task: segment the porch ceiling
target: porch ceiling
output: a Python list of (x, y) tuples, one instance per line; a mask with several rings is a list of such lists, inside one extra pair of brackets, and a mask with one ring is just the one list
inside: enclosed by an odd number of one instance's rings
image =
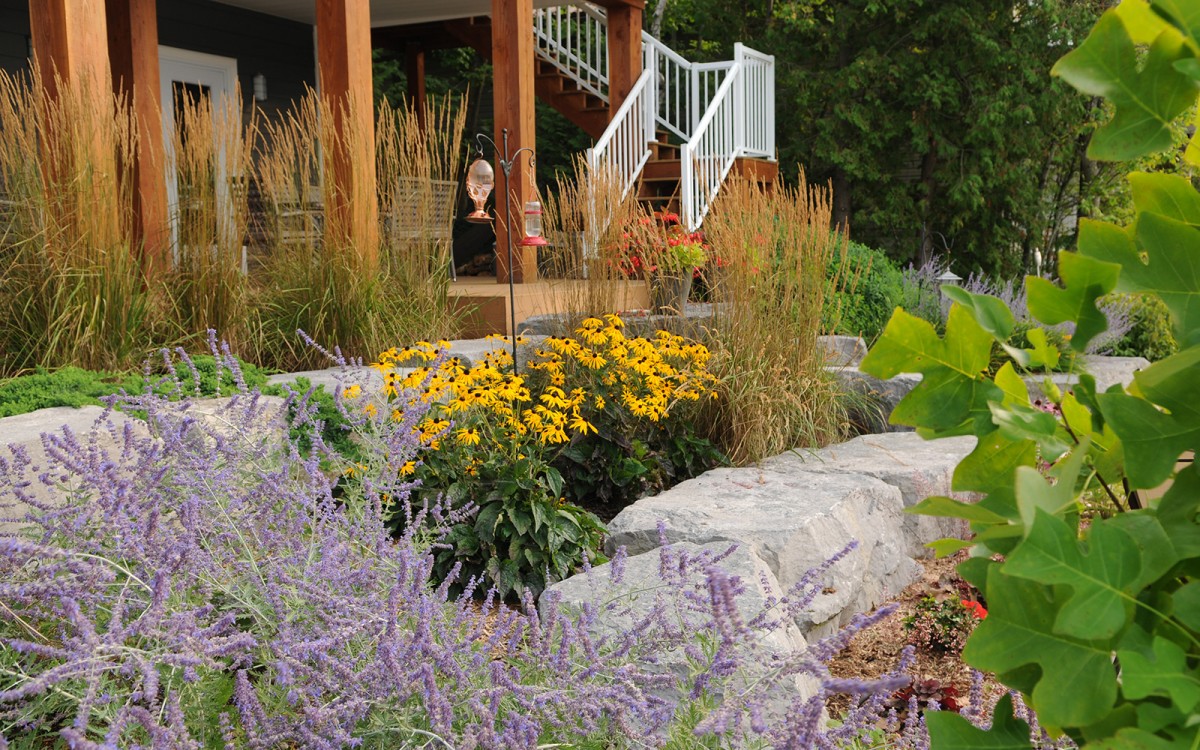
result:
[[(484, 15), (491, 15), (491, 0), (370, 0), (371, 27), (386, 27)], [(310, 24), (315, 22), (315, 0), (216, 0), (221, 3)], [(570, 0), (533, 0), (534, 8), (547, 7), (564, 4)]]

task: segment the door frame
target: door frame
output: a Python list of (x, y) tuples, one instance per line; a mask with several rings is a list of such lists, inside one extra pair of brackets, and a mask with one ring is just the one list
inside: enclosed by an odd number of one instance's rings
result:
[[(167, 46), (159, 44), (160, 85), (168, 211), (170, 217), (172, 257), (174, 263), (178, 265), (179, 255), (178, 222), (179, 199), (174, 167), (174, 152), (175, 104), (172, 82), (179, 81), (207, 86), (213, 99), (214, 116), (227, 102), (236, 103), (234, 98), (237, 94), (238, 74), (236, 58), (227, 57)], [(223, 150), (218, 153), (218, 175), (225, 178), (217, 180), (216, 197), (222, 208), (218, 214), (219, 232), (233, 231), (232, 208), (225, 154)]]

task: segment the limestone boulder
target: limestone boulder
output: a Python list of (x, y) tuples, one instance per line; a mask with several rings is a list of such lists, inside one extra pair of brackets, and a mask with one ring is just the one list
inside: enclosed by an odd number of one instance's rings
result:
[(834, 367), (857, 367), (869, 350), (865, 342), (861, 337), (841, 335), (823, 335), (817, 337), (817, 345), (824, 353), (827, 365)]
[(902, 399), (920, 383), (922, 375), (905, 373), (889, 379), (879, 379), (860, 371), (857, 367), (830, 367), (826, 369), (840, 380), (846, 390), (864, 397), (860, 403), (852, 406), (850, 415), (853, 422), (861, 427), (863, 432), (874, 433), (912, 431), (911, 427), (890, 424), (889, 419), (891, 414)]
[[(795, 451), (766, 459), (760, 465), (765, 470), (785, 474), (851, 474), (873, 477), (900, 490), (904, 507), (910, 508), (931, 495), (950, 496), (953, 471), (959, 462), (975, 448), (975, 437), (958, 437), (927, 441), (913, 432), (864, 435), (843, 443), (812, 451)], [(905, 514), (901, 528), (907, 553), (914, 557), (925, 556), (931, 552), (922, 545), (949, 536), (960, 536), (965, 530), (959, 520)]]
[(659, 525), (668, 543), (736, 543), (766, 563), (785, 591), (800, 583), (806, 574), (827, 561), (855, 541), (858, 545), (825, 575), (822, 592), (796, 621), (806, 637), (825, 635), (901, 590), (918, 576), (919, 566), (907, 555), (908, 545), (904, 534), (903, 497), (900, 489), (873, 477), (853, 474), (794, 471), (782, 472), (755, 467), (713, 470), (653, 497), (644, 498), (623, 510), (609, 525), (608, 551), (624, 546), (634, 555), (659, 547)]
[[(612, 643), (651, 616), (658, 607), (671, 623), (688, 622), (697, 631), (710, 618), (684, 599), (682, 593), (689, 589), (706, 597), (704, 570), (691, 569), (685, 586), (679, 581), (665, 582), (660, 571), (664, 564), (676, 573), (680, 559), (696, 559), (702, 555), (717, 557), (731, 549), (728, 542), (697, 544), (682, 542), (627, 558), (622, 565), (605, 564), (555, 584), (546, 590), (538, 604), (544, 619), (552, 606), (568, 617), (578, 618), (587, 603), (596, 608), (596, 616), (589, 628), (589, 636)], [(739, 546), (715, 565), (745, 587), (734, 603), (742, 621), (750, 624), (765, 611), (775, 620), (772, 608), (784, 592), (768, 564), (744, 546)], [(752, 635), (743, 638), (739, 655), (745, 664), (734, 679), (741, 687), (753, 683), (783, 662), (804, 653), (808, 645), (796, 624), (785, 620), (778, 627), (755, 629)], [(657, 662), (651, 667), (656, 673), (672, 675), (676, 687), (656, 692), (673, 703), (688, 694), (696, 666), (679, 645), (657, 654)], [(765, 707), (772, 720), (782, 719), (792, 701), (805, 699), (816, 693), (817, 683), (805, 675), (789, 677), (768, 693)]]
[[(5, 479), (0, 485), (0, 535), (12, 534), (26, 524), (22, 521), (31, 508), (13, 493), (11, 483), (19, 479), (17, 467), (23, 457), (30, 461), (23, 478), (30, 483), (21, 490), (35, 501), (57, 506), (65, 501), (76, 488), (69, 474), (56, 475), (50, 472), (52, 465), (48, 455), (57, 450), (55, 440), (68, 440), (115, 457), (121, 452), (127, 427), (134, 438), (143, 438), (150, 433), (145, 423), (118, 412), (108, 412), (100, 406), (54, 407), (0, 419), (0, 473)], [(46, 474), (46, 483), (38, 479), (41, 474)]]
[[(1126, 387), (1131, 384), (1136, 372), (1150, 366), (1150, 361), (1142, 357), (1119, 357), (1096, 355), (1086, 355), (1081, 358), (1081, 370), (1095, 377), (1097, 391), (1101, 392), (1114, 385), (1119, 384)], [(1079, 373), (1052, 373), (1048, 375), (1031, 375), (1024, 378), (1031, 400), (1046, 399), (1042, 385), (1047, 377), (1062, 391), (1067, 391), (1079, 381)]]

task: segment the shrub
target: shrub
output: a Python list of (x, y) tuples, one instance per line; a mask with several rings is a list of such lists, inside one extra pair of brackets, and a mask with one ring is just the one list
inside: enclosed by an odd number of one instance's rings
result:
[[(406, 468), (421, 484), (419, 496), (430, 501), (444, 493), (452, 508), (477, 507), (474, 519), (454, 525), (438, 558), (439, 575), (461, 565), (465, 575), (484, 577), (505, 596), (527, 588), (535, 592), (577, 570), (586, 557), (597, 558), (603, 525), (585, 506), (616, 511), (639, 496), (709, 468), (719, 455), (690, 426), (688, 405), (710, 395), (715, 379), (707, 370), (708, 350), (662, 330), (652, 339), (625, 337), (620, 317), (586, 318), (574, 337), (550, 337), (526, 364), (528, 375), (513, 374), (510, 353), (497, 349), (469, 370), (438, 347), (424, 341), (409, 349), (384, 351), (376, 365), (385, 375), (386, 408), (399, 418), (408, 402), (430, 403), (430, 414), (419, 426), (421, 438), (431, 449), (422, 460)], [(402, 377), (394, 369), (416, 357), (427, 364)], [(398, 524), (406, 521), (397, 508), (390, 515)], [(375, 410), (370, 400), (362, 408)]]
[(822, 322), (824, 330), (834, 333), (862, 336), (868, 343), (873, 342), (882, 330), (895, 307), (901, 303), (904, 297), (903, 275), (900, 270), (883, 252), (855, 242), (847, 242), (843, 254), (831, 258), (826, 268), (826, 279), (835, 287), (834, 304), (829, 305)]
[(978, 621), (986, 617), (986, 610), (976, 602), (951, 598), (939, 601), (931, 595), (927, 595), (919, 601), (913, 614), (905, 618), (904, 625), (910, 642), (919, 649), (938, 654), (959, 654)]
[(1129, 297), (1127, 304), (1131, 323), (1130, 329), (1110, 347), (1109, 353), (1115, 356), (1141, 356), (1153, 362), (1166, 358), (1178, 351), (1178, 345), (1172, 333), (1168, 308), (1158, 296), (1135, 295)]

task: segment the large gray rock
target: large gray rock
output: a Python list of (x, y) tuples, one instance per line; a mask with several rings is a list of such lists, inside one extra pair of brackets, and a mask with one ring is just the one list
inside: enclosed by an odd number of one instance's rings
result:
[[(615, 566), (609, 563), (550, 586), (540, 599), (539, 608), (544, 618), (552, 605), (571, 618), (579, 616), (587, 602), (599, 608), (589, 630), (590, 637), (612, 643), (661, 608), (668, 622), (677, 627), (682, 621), (694, 626), (683, 630), (695, 632), (710, 618), (694, 610), (677, 581), (665, 582), (660, 572), (665, 557), (673, 573), (682, 554), (692, 558), (703, 553), (716, 557), (729, 550), (730, 543), (718, 542), (699, 545), (683, 542), (627, 558), (614, 581)], [(726, 575), (738, 578), (746, 590), (734, 600), (742, 622), (750, 623), (767, 609), (774, 620), (774, 606), (785, 593), (768, 565), (743, 545), (716, 564)], [(794, 622), (782, 622), (779, 627), (758, 629), (741, 639), (744, 668), (735, 679), (739, 686), (748, 685), (807, 649), (807, 643)], [(803, 675), (790, 677), (769, 694), (766, 707), (770, 719), (782, 719), (793, 700), (808, 698), (816, 692), (817, 684), (812, 678)], [(683, 649), (677, 647), (660, 655), (654, 670), (675, 677), (676, 687), (657, 694), (674, 702), (688, 693), (693, 667)], [(687, 576), (693, 590), (707, 597), (702, 569)]]
[(857, 367), (868, 351), (865, 341), (860, 337), (843, 335), (822, 335), (817, 337), (817, 345), (824, 351), (827, 365), (834, 367)]
[[(1116, 384), (1127, 386), (1132, 383), (1135, 373), (1149, 366), (1150, 362), (1142, 357), (1117, 357), (1097, 355), (1084, 355), (1081, 363), (1083, 371), (1095, 377), (1097, 391), (1101, 392)], [(1079, 381), (1079, 373), (1052, 373), (1048, 375), (1038, 375), (1026, 376), (1024, 380), (1028, 388), (1031, 401), (1046, 398), (1042, 385), (1047, 377), (1062, 391), (1067, 391)]]
[(852, 406), (850, 415), (853, 421), (862, 427), (865, 432), (875, 433), (911, 431), (911, 427), (894, 425), (889, 422), (890, 415), (900, 401), (920, 383), (922, 375), (905, 373), (886, 380), (877, 378), (862, 372), (856, 367), (830, 367), (825, 368), (837, 377), (846, 389), (863, 397), (863, 402)]
[[(873, 477), (899, 489), (906, 509), (933, 495), (951, 496), (951, 480), (955, 466), (975, 448), (976, 438), (966, 437), (926, 440), (912, 432), (865, 435), (840, 444), (813, 451), (795, 451), (766, 459), (761, 464), (762, 469), (783, 474), (802, 473), (853, 474)], [(930, 554), (922, 545), (949, 536), (961, 536), (964, 530), (959, 520), (906, 514), (903, 519), (902, 528), (907, 554), (915, 557)]]
[(376, 393), (382, 390), (384, 383), (383, 375), (374, 368), (367, 366), (354, 366), (352, 367), (339, 367), (290, 373), (285, 373), (268, 376), (267, 380), (268, 384), (279, 385), (292, 383), (298, 378), (305, 378), (314, 386), (324, 386), (329, 393), (333, 393), (338, 385), (345, 387), (356, 383), (367, 393)]
[[(54, 407), (0, 419), (0, 458), (4, 459), (6, 472), (14, 470), (16, 456), (26, 456), (31, 463), (25, 477), (30, 483), (23, 489), (34, 501), (54, 506), (65, 503), (72, 493), (80, 489), (70, 474), (48, 474), (51, 467), (48, 451), (56, 451), (51, 435), (102, 451), (115, 458), (121, 451), (127, 425), (135, 438), (143, 438), (150, 433), (145, 423), (117, 412), (106, 414), (106, 409), (98, 406)], [(0, 535), (10, 535), (26, 524), (22, 521), (31, 508), (15, 497), (6, 481), (0, 492)], [(38, 475), (46, 473), (49, 483), (40, 480)]]
[(796, 586), (809, 571), (820, 566), (853, 541), (859, 544), (825, 576), (825, 589), (796, 621), (806, 636), (828, 634), (847, 622), (855, 614), (869, 609), (902, 590), (917, 577), (920, 568), (907, 554), (908, 545), (904, 533), (903, 498), (899, 489), (872, 477), (849, 474), (794, 471), (787, 473), (758, 468), (717, 469), (627, 507), (609, 524), (608, 550), (624, 546), (634, 555), (658, 547), (660, 521), (668, 542), (735, 542), (766, 562), (784, 590)]

